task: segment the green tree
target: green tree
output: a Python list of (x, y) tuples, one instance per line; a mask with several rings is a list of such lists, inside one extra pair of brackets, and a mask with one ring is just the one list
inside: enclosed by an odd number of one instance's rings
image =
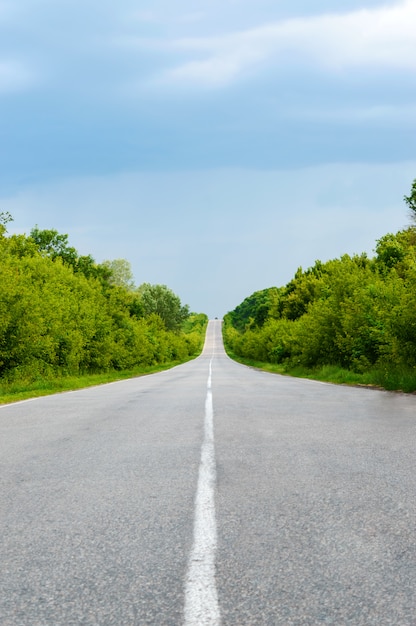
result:
[(4, 234), (8, 231), (6, 226), (10, 221), (14, 221), (10, 213), (8, 212), (0, 212), (0, 237), (5, 235)]
[[(60, 234), (56, 229), (49, 229), (41, 230), (36, 226), (30, 231), (30, 241), (34, 243), (38, 251), (44, 256), (48, 257), (54, 261), (59, 258), (66, 265), (72, 267), (74, 272), (82, 274), (88, 278), (96, 278), (104, 285), (109, 285), (118, 284), (117, 277), (114, 280), (114, 274), (116, 273), (117, 261), (107, 261), (102, 264), (97, 264), (91, 255), (80, 255), (74, 247), (69, 245), (67, 234)], [(127, 261), (122, 261), (127, 264)]]
[[(201, 349), (207, 316), (196, 315), (189, 317), (188, 306), (182, 306), (178, 297), (165, 286), (145, 284), (141, 290), (134, 289), (129, 264), (124, 259), (97, 265), (91, 256), (79, 256), (76, 250), (69, 245), (67, 235), (60, 235), (56, 230), (42, 231), (36, 227), (29, 237), (22, 235), (6, 236), (5, 225), (0, 223), (0, 377), (6, 381), (30, 381), (57, 376), (115, 369), (127, 369), (139, 366), (181, 361), (195, 355)], [(8, 215), (1, 215), (0, 220), (7, 223)]]
[(102, 267), (107, 269), (109, 273), (108, 276), (108, 282), (112, 285), (123, 287), (129, 290), (133, 290), (135, 288), (133, 275), (130, 263), (124, 259), (117, 259), (113, 260), (105, 260), (101, 265)]
[(8, 223), (14, 220), (10, 213), (6, 211), (7, 212), (0, 212), (0, 224), (6, 225)]
[(378, 240), (376, 246), (377, 262), (380, 267), (384, 266), (389, 269), (393, 267), (404, 259), (406, 252), (404, 245), (399, 240), (397, 236), (390, 233), (388, 233)]
[(408, 207), (409, 208), (411, 217), (414, 222), (416, 222), (416, 180), (415, 178), (412, 184), (411, 192), (409, 196), (404, 195), (404, 200)]
[(37, 225), (30, 231), (30, 236), (37, 246), (39, 251), (54, 260), (59, 257), (66, 264), (74, 267), (78, 258), (78, 254), (75, 248), (71, 246), (69, 246), (67, 234), (60, 234), (57, 230), (51, 229), (40, 230)]
[(141, 297), (141, 301), (144, 315), (148, 316), (152, 314), (158, 314), (163, 321), (168, 330), (177, 331), (181, 329), (184, 322), (190, 314), (188, 305), (182, 306), (180, 299), (176, 294), (165, 285), (152, 285), (148, 283), (143, 283), (138, 290)]
[(228, 315), (230, 316), (232, 325), (237, 329), (242, 331), (248, 326), (254, 326), (261, 327), (265, 322), (273, 306), (278, 298), (279, 291), (276, 287), (272, 287), (259, 291), (254, 292), (251, 296), (248, 297), (231, 312)]

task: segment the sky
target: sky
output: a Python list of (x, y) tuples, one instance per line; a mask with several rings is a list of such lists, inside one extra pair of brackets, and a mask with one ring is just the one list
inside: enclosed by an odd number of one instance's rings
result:
[(416, 0), (391, 1), (385, 0), (216, 0), (117, 0), (0, 0), (0, 211), (9, 211), (14, 218), (8, 233), (27, 233), (36, 225), (69, 234), (69, 243), (82, 254), (90, 254), (99, 262), (120, 258), (130, 261), (136, 285), (146, 282), (168, 285), (192, 311), (220, 317), (258, 289), (285, 285), (299, 269), (346, 254), (373, 254), (377, 239), (411, 224), (402, 196), (409, 194), (416, 172)]

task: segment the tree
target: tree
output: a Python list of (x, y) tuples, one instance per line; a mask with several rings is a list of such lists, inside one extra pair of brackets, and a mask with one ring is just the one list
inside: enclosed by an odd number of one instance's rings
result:
[(229, 314), (233, 326), (238, 330), (242, 331), (248, 326), (252, 325), (260, 327), (263, 326), (270, 312), (272, 305), (276, 305), (279, 295), (279, 290), (275, 287), (271, 287), (263, 290), (254, 292), (251, 296), (248, 297)]
[(13, 218), (10, 213), (6, 211), (7, 212), (0, 212), (0, 224), (2, 224), (4, 225), (11, 221), (13, 221)]
[(411, 217), (414, 222), (416, 222), (416, 179), (414, 179), (412, 186), (410, 195), (408, 196), (404, 195), (404, 200), (408, 207), (409, 208)]
[(65, 264), (75, 266), (78, 256), (76, 249), (68, 244), (68, 234), (59, 234), (57, 230), (52, 229), (40, 230), (37, 225), (31, 230), (30, 235), (31, 239), (36, 243), (39, 251), (54, 260), (59, 256)]
[(148, 316), (152, 314), (158, 314), (163, 321), (168, 330), (178, 331), (182, 328), (183, 323), (190, 315), (188, 305), (182, 306), (180, 299), (166, 285), (152, 285), (148, 283), (144, 283), (139, 288), (144, 315)]
[(8, 223), (14, 220), (10, 213), (6, 211), (7, 212), (0, 212), (0, 236), (7, 232), (6, 225)]
[(35, 226), (30, 235), (6, 235), (5, 224), (11, 220), (11, 215), (0, 212), (0, 255), (1, 277), (0, 300), (0, 378), (8, 384), (18, 380), (27, 383), (59, 375), (126, 369), (161, 363), (181, 361), (198, 352), (202, 346), (205, 317), (197, 316), (184, 327), (189, 315), (188, 306), (182, 306), (178, 297), (164, 285), (144, 285), (141, 292), (134, 287), (129, 263), (121, 259), (97, 265), (91, 255), (79, 256), (76, 250), (68, 244), (68, 236), (59, 234), (56, 230), (41, 230)]
[(134, 279), (130, 263), (124, 259), (117, 259), (113, 260), (106, 260), (101, 264), (103, 268), (107, 268), (109, 271), (109, 276), (108, 280), (109, 284), (117, 286), (124, 287), (129, 290), (133, 290), (135, 286), (134, 283)]
[(56, 229), (50, 229), (40, 230), (37, 225), (31, 230), (29, 240), (35, 244), (37, 250), (44, 256), (48, 257), (54, 261), (59, 258), (66, 265), (71, 267), (75, 273), (79, 273), (88, 278), (95, 278), (104, 284), (112, 284), (110, 280), (112, 275), (112, 271), (110, 267), (104, 264), (100, 265), (95, 262), (94, 258), (90, 255), (79, 256), (78, 250), (68, 244), (68, 234), (60, 234)]
[(396, 235), (389, 233), (378, 240), (375, 250), (377, 254), (376, 260), (380, 266), (384, 266), (388, 268), (391, 268), (404, 259), (406, 252), (405, 248), (401, 243)]

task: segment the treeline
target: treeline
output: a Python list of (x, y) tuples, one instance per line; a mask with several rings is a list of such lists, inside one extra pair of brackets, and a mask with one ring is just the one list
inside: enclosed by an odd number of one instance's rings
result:
[[(416, 227), (412, 226), (395, 234), (388, 234), (377, 241), (374, 258), (368, 258), (366, 254), (353, 256), (345, 255), (340, 258), (323, 263), (319, 261), (305, 271), (300, 268), (285, 287), (274, 287), (256, 292), (224, 317), (224, 340), (229, 351), (244, 359), (281, 365), (283, 372), (303, 367), (308, 371), (333, 365), (359, 374), (373, 372), (372, 380), (386, 388), (399, 388), (409, 391), (416, 390)], [(416, 213), (416, 181), (415, 180), (410, 198), (405, 198), (410, 209)]]
[(164, 285), (151, 285), (147, 283), (135, 288), (129, 263), (122, 259), (97, 264), (91, 255), (81, 256), (68, 242), (68, 237), (53, 230), (40, 230), (36, 226), (29, 235), (8, 235), (6, 227), (12, 217), (7, 213), (0, 213), (0, 378), (5, 381), (22, 380), (30, 381), (42, 377), (96, 373), (114, 370), (130, 370), (137, 367), (185, 360), (197, 354), (202, 346), (207, 320), (205, 314), (191, 314), (188, 307), (181, 304), (179, 297)]

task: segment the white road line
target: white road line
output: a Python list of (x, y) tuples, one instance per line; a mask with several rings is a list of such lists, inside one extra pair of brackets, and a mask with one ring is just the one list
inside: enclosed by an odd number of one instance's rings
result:
[(215, 578), (215, 560), (217, 537), (214, 496), (216, 479), (216, 471), (213, 424), (213, 409), (211, 385), (212, 375), (212, 358), (210, 362), (205, 406), (204, 439), (201, 450), (201, 457), (195, 507), (194, 528), (194, 542), (189, 561), (185, 585), (185, 606), (184, 613), (185, 617), (184, 626), (220, 626), (220, 616)]

